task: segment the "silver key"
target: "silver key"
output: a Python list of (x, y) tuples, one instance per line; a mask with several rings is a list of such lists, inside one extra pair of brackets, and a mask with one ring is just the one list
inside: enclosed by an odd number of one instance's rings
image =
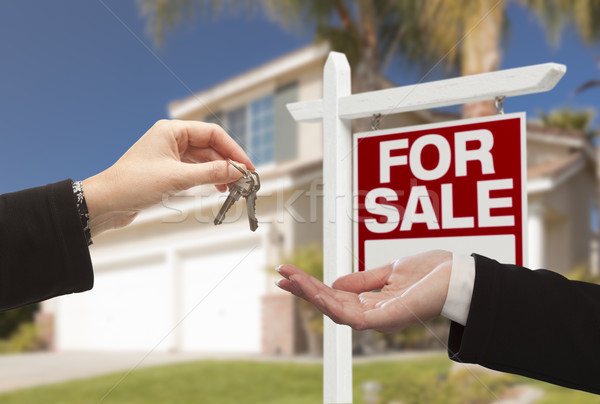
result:
[(232, 205), (243, 196), (246, 200), (250, 226), (251, 230), (255, 231), (258, 226), (258, 223), (255, 216), (255, 207), (256, 193), (260, 188), (260, 181), (257, 173), (253, 171), (248, 171), (244, 170), (232, 161), (228, 160), (233, 166), (241, 172), (244, 176), (233, 184), (230, 188), (230, 192), (214, 221), (215, 226), (221, 224), (224, 219), (225, 215)]
[(231, 187), (230, 192), (220, 210), (214, 220), (214, 225), (218, 225), (222, 223), (225, 217), (226, 212), (230, 209), (233, 204), (242, 196), (240, 186), (236, 186), (237, 182)]
[(254, 177), (254, 182), (253, 186), (249, 195), (245, 196), (246, 201), (246, 205), (249, 222), (250, 229), (254, 232), (258, 227), (258, 222), (255, 215), (255, 202), (257, 198), (257, 192), (260, 188), (260, 181), (259, 177), (257, 173), (253, 171), (249, 171), (249, 175)]

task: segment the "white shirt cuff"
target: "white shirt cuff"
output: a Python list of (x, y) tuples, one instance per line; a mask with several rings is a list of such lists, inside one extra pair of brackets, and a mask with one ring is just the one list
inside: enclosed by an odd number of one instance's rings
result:
[(442, 310), (441, 315), (464, 326), (466, 324), (470, 308), (475, 278), (475, 262), (473, 257), (468, 255), (453, 253), (453, 260), (447, 297)]

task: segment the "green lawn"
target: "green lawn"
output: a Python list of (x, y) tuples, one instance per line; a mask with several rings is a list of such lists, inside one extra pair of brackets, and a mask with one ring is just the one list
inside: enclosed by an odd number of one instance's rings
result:
[[(313, 404), (322, 402), (322, 366), (317, 364), (301, 364), (234, 361), (201, 361), (189, 363), (135, 370), (118, 384), (125, 374), (121, 373), (84, 380), (19, 391), (0, 396), (0, 403), (24, 404), (39, 403), (49, 404), (102, 403), (108, 404), (119, 403), (135, 404), (204, 403)], [(367, 380), (378, 380), (384, 387), (381, 395), (388, 401), (401, 401), (405, 404), (418, 403), (476, 403), (493, 401), (493, 396), (487, 391), (488, 387), (499, 390), (505, 387), (507, 383), (522, 382), (526, 379), (508, 376), (493, 380), (480, 377), (476, 379), (468, 373), (458, 379), (454, 376), (446, 377), (451, 363), (444, 355), (424, 359), (354, 364), (354, 404), (364, 403), (360, 386)], [(556, 388), (540, 383), (536, 385), (548, 387), (552, 394), (542, 403), (547, 404), (561, 403), (578, 404), (600, 402), (598, 396)]]
[(579, 392), (549, 384), (540, 382), (533, 382), (527, 379), (522, 379), (528, 381), (531, 385), (539, 387), (546, 390), (546, 396), (540, 400), (535, 404), (596, 404), (600, 403), (600, 396), (588, 393)]

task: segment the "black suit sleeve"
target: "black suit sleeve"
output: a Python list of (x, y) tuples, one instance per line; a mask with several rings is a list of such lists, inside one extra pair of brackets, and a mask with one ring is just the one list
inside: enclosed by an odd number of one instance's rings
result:
[(600, 394), (600, 286), (583, 282), (571, 281), (556, 273), (545, 270), (534, 271), (514, 265), (505, 265), (485, 257), (474, 254), (476, 266), (476, 274), (472, 299), (466, 327), (452, 322), (449, 340), (449, 354), (451, 359), (461, 362), (475, 363), (493, 369), (522, 375), (567, 387)]
[(88, 290), (93, 287), (93, 272), (88, 247), (79, 217), (70, 179), (61, 182), (18, 192), (0, 195), (0, 310), (7, 310), (60, 295)]

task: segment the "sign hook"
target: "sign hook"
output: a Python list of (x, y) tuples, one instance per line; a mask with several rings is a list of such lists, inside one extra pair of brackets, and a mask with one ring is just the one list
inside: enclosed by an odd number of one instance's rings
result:
[(372, 114), (371, 125), (371, 129), (372, 131), (377, 130), (379, 129), (382, 118), (382, 113)]
[(497, 96), (495, 99), (496, 114), (499, 115), (505, 114), (504, 113), (504, 106), (503, 104), (506, 97), (504, 96)]

